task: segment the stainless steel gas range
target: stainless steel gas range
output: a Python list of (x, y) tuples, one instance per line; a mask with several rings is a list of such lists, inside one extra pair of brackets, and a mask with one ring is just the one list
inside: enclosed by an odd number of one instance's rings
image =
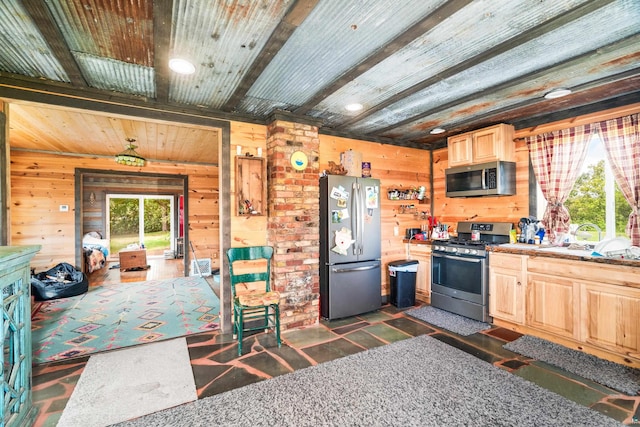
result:
[(509, 242), (509, 234), (513, 224), (505, 222), (459, 222), (457, 227), (458, 237), (445, 241), (437, 241), (432, 245), (431, 306), (484, 322), (491, 322), (488, 310), (488, 287), (489, 267), (487, 246)]

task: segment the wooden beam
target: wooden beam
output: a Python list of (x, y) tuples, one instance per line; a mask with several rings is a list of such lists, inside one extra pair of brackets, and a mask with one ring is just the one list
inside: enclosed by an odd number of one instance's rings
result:
[(232, 95), (222, 108), (223, 111), (233, 111), (244, 97), (255, 82), (298, 27), (306, 18), (315, 7), (319, 0), (297, 0), (292, 5), (271, 35), (263, 48), (256, 58)]
[(188, 106), (179, 106), (157, 102), (140, 97), (90, 88), (73, 88), (66, 84), (0, 72), (0, 87), (3, 99), (9, 100), (13, 99), (73, 108), (98, 111), (129, 116), (151, 118), (206, 126), (221, 127), (229, 121), (235, 120), (250, 123), (264, 124), (264, 120), (247, 115), (226, 113), (211, 109), (205, 109)]
[[(493, 58), (547, 33), (557, 29), (598, 9), (612, 2), (612, 0), (593, 0), (561, 15), (509, 39), (475, 56), (468, 59), (394, 95), (364, 112), (342, 123), (338, 128), (342, 129), (361, 121), (367, 117), (428, 87), (443, 80)], [(478, 99), (479, 93), (474, 93), (466, 98)], [(447, 107), (438, 106), (437, 110), (442, 110)], [(416, 119), (407, 119), (411, 122)]]
[(169, 103), (170, 71), (168, 64), (169, 58), (169, 51), (171, 44), (171, 39), (173, 0), (154, 0), (153, 5), (154, 69), (155, 73), (155, 89), (157, 102), (162, 103)]
[(49, 46), (54, 56), (63, 68), (72, 85), (80, 87), (87, 87), (87, 83), (60, 30), (56, 24), (47, 6), (47, 3), (40, 0), (24, 0), (22, 3), (41, 33), (45, 41)]
[[(585, 60), (591, 58), (595, 55), (599, 55), (629, 46), (637, 44), (640, 40), (640, 34), (637, 34), (595, 49), (549, 66), (539, 69), (485, 89), (451, 101), (445, 104), (436, 106), (435, 107), (383, 128), (375, 130), (375, 134), (380, 135), (408, 124), (427, 117), (432, 114), (455, 106), (470, 101), (480, 99), (484, 96), (492, 94), (529, 81), (533, 81), (545, 75), (561, 69), (579, 64)], [(604, 78), (598, 81), (598, 86), (609, 82), (631, 77), (639, 72), (635, 69), (626, 73), (625, 77), (615, 75)], [(509, 110), (545, 101), (545, 98), (532, 98), (515, 105), (504, 107)], [(474, 116), (472, 120), (477, 121), (489, 116), (495, 116), (500, 110), (489, 111), (485, 116)], [(570, 88), (579, 91), (581, 87)], [(449, 124), (450, 129), (454, 124)]]
[[(515, 138), (520, 139), (526, 137), (573, 127), (608, 120), (633, 114), (640, 113), (640, 101), (636, 103), (610, 109), (582, 115), (543, 124), (520, 129), (515, 131)], [(636, 97), (640, 99), (640, 94)]]
[(7, 117), (8, 105), (0, 101), (0, 246), (5, 246), (9, 245), (10, 221), (9, 209), (10, 197), (10, 164), (9, 129)]
[(294, 111), (297, 114), (305, 114), (324, 99), (383, 61), (396, 53), (408, 44), (420, 36), (431, 30), (443, 21), (469, 4), (473, 0), (450, 0), (427, 16), (413, 25), (406, 31), (401, 34), (381, 47), (374, 53), (313, 95), (307, 102)]

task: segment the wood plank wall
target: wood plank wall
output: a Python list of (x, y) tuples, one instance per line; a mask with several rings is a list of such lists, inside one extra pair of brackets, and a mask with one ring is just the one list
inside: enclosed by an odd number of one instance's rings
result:
[[(250, 216), (246, 215), (239, 216), (237, 214), (240, 201), (237, 196), (236, 185), (236, 166), (237, 146), (241, 147), (241, 152), (244, 156), (247, 153), (257, 157), (258, 148), (262, 148), (263, 158), (266, 154), (266, 126), (236, 122), (231, 122), (231, 139), (230, 156), (229, 160), (231, 167), (230, 191), (231, 203), (231, 247), (238, 247), (264, 245), (267, 243), (267, 215)], [(266, 180), (264, 184), (266, 187)]]
[(419, 211), (430, 211), (431, 204), (419, 204), (415, 201), (397, 200), (389, 200), (386, 193), (390, 189), (405, 189), (424, 185), (426, 189), (426, 195), (430, 194), (431, 173), (430, 168), (430, 155), (429, 151), (324, 135), (320, 135), (320, 170), (327, 169), (329, 160), (340, 165), (340, 153), (350, 149), (362, 153), (364, 162), (371, 162), (371, 177), (381, 180), (381, 211), (382, 265), (382, 295), (389, 295), (390, 289), (387, 266), (389, 262), (405, 258), (405, 246), (403, 240), (406, 228), (420, 227), (423, 221), (409, 213), (401, 213), (400, 206), (413, 203)]
[[(10, 245), (42, 245), (42, 249), (35, 256), (31, 266), (39, 272), (62, 262), (75, 263), (75, 195), (74, 174), (76, 168), (119, 171), (130, 173), (137, 171), (151, 173), (189, 175), (189, 215), (188, 222), (190, 238), (194, 245), (197, 258), (212, 258), (212, 268), (219, 268), (219, 171), (216, 165), (205, 165), (161, 163), (149, 163), (143, 168), (139, 169), (118, 165), (111, 159), (37, 153), (11, 150), (11, 180), (12, 202), (10, 208), (11, 228)], [(59, 205), (69, 205), (69, 212), (60, 212)]]

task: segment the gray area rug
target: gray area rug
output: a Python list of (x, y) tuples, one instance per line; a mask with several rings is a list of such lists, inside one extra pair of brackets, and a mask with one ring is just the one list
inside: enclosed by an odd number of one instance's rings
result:
[(408, 310), (406, 314), (440, 327), (456, 333), (463, 336), (467, 336), (491, 328), (491, 325), (468, 318), (443, 310), (430, 306), (424, 306), (420, 308)]
[(506, 349), (555, 366), (582, 377), (596, 382), (628, 395), (637, 395), (640, 388), (640, 370), (629, 367), (599, 358), (595, 356), (562, 346), (537, 337), (526, 335), (502, 346)]
[(250, 385), (123, 423), (119, 426), (239, 426), (517, 426), (622, 426), (615, 420), (569, 400), (428, 336), (419, 336), (338, 359)]

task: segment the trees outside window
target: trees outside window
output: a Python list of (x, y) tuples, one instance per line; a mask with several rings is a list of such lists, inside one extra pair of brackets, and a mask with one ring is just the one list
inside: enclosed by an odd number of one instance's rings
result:
[[(606, 182), (613, 179), (612, 174), (606, 175), (605, 160), (603, 159), (597, 163), (589, 165), (587, 171), (579, 176), (565, 205), (570, 212), (572, 223), (577, 225), (588, 223), (596, 224), (604, 231), (606, 235), (625, 236), (625, 228), (631, 208), (627, 202), (616, 184), (614, 182), (613, 207), (613, 212), (607, 212), (607, 199)], [(607, 222), (608, 213), (613, 215), (613, 230), (609, 230)]]
[(108, 194), (107, 197), (109, 209), (109, 227), (110, 253), (114, 254), (130, 245), (143, 245), (152, 254), (162, 255), (165, 250), (172, 249), (173, 223), (173, 196), (127, 195)]

